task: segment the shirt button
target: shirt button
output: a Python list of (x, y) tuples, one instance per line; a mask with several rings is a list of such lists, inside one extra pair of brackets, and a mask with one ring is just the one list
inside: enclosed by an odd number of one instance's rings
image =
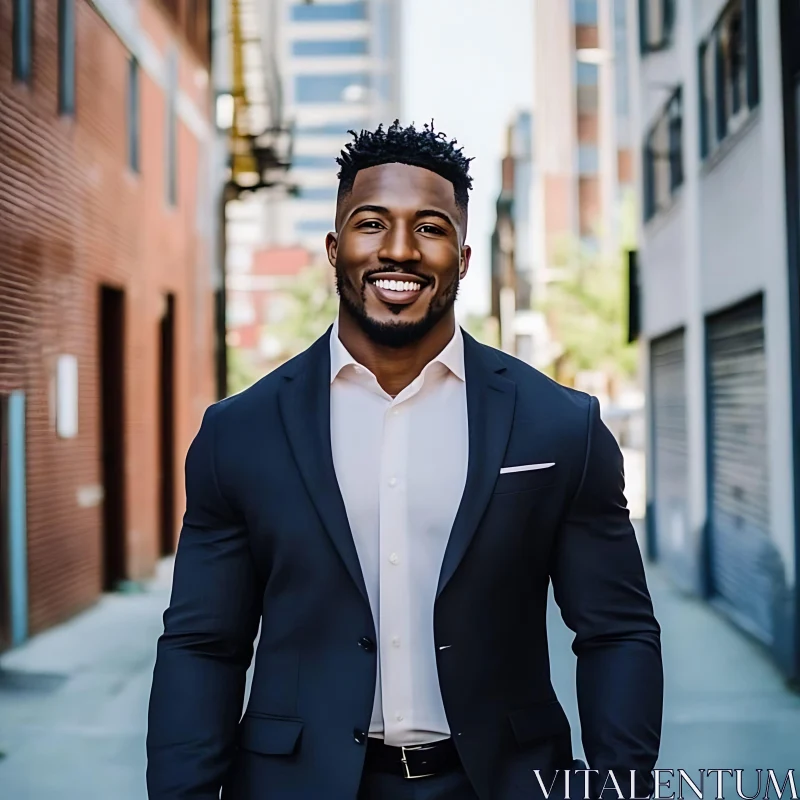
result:
[(396, 720), (399, 721), (403, 721), (404, 718), (402, 714), (397, 714), (396, 716)]
[(392, 639), (392, 643), (393, 647), (398, 648), (400, 647), (400, 641), (399, 637), (393, 637)]
[(388, 484), (391, 487), (395, 487), (397, 484), (397, 478), (393, 477), (389, 479)]
[(395, 416), (399, 416), (400, 412), (400, 410), (396, 408), (394, 410), (393, 408), (392, 415)]
[(397, 554), (396, 553), (392, 553), (389, 558), (390, 563), (396, 566), (399, 562), (399, 558)]

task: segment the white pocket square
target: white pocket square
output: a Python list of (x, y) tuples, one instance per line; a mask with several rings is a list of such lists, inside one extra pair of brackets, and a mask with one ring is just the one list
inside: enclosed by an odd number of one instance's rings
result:
[(511, 473), (529, 471), (546, 469), (555, 466), (555, 462), (550, 462), (548, 463), (544, 463), (506, 467), (500, 468), (500, 474), (504, 474)]

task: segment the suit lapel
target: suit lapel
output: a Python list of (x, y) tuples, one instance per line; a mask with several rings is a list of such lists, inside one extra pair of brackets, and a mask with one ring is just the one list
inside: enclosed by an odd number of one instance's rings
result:
[(297, 368), (287, 376), (279, 394), (280, 411), (291, 448), (309, 495), (344, 564), (365, 600), (369, 602), (362, 571), (334, 468), (332, 453), (330, 423), (330, 331), (315, 342), (307, 352), (296, 361)]
[(439, 578), (437, 598), (452, 577), (465, 554), (487, 506), (500, 470), (509, 439), (513, 419), (516, 393), (515, 383), (499, 374), (505, 369), (500, 359), (488, 348), (484, 348), (465, 333), (464, 337), (469, 447), (467, 476), (464, 492), (448, 541)]

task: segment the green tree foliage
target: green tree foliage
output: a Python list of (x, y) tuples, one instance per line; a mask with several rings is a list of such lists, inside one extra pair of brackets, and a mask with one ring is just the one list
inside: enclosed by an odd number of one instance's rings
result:
[(269, 325), (268, 333), (281, 341), (284, 359), (291, 358), (304, 350), (323, 334), (336, 317), (338, 306), (338, 299), (335, 292), (330, 267), (313, 266), (307, 268), (297, 275), (285, 289), (284, 294), (286, 306), (282, 317)]
[(560, 272), (559, 279), (549, 285), (542, 309), (547, 317), (553, 338), (559, 343), (562, 349), (555, 366), (555, 373), (559, 380), (571, 380), (577, 372), (588, 370), (605, 372), (611, 379), (630, 379), (636, 374), (638, 363), (636, 346), (627, 343), (627, 287), (625, 267), (622, 256), (607, 259), (580, 244), (568, 243), (563, 248), (556, 261)]

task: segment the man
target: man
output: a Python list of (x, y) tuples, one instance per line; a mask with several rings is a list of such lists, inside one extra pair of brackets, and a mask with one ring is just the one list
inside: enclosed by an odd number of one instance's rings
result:
[[(551, 685), (545, 623), (549, 579), (566, 623), (576, 634), (577, 688), (584, 749), (592, 772), (571, 776), (571, 798), (583, 797), (587, 774), (592, 796), (618, 797), (607, 771), (629, 798), (634, 769), (636, 798), (648, 796), (660, 738), (662, 691), (660, 638), (623, 492), (622, 458), (591, 397), (565, 389), (518, 360), (477, 343), (455, 324), (454, 302), (471, 257), (466, 243), (469, 161), (440, 133), (395, 125), (355, 136), (342, 154), (335, 231), (327, 236), (327, 254), (336, 274), (341, 309), (334, 327), (306, 351), (247, 390), (209, 408), (186, 460), (187, 507), (176, 559), (172, 598), (159, 644), (150, 706), (148, 783), (151, 800), (207, 799), (299, 798), (326, 800), (517, 800), (566, 794), (565, 771), (573, 765), (570, 726)], [(241, 718), (246, 676), (259, 623), (261, 628), (249, 701)]]

